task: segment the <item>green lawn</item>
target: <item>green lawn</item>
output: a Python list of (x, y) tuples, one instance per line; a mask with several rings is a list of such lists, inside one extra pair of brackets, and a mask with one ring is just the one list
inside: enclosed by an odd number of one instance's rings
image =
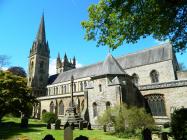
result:
[[(20, 129), (19, 127), (20, 119), (18, 118), (3, 117), (3, 122), (0, 126), (0, 140), (6, 139), (11, 140), (17, 140), (18, 138), (22, 138), (22, 140), (28, 140), (24, 138), (28, 138), (30, 140), (42, 140), (43, 137), (48, 134), (52, 134), (55, 139), (58, 140), (63, 140), (64, 134), (64, 130), (50, 130), (46, 129), (45, 124), (43, 124), (40, 120), (36, 120), (30, 119), (29, 122), (29, 128), (27, 129)], [(115, 137), (117, 136), (113, 136), (110, 134), (102, 132), (104, 131), (98, 130), (81, 130), (75, 129), (73, 132), (73, 134), (74, 138), (81, 135), (89, 137), (89, 140), (124, 140), (126, 139)], [(135, 138), (131, 140), (139, 140)]]

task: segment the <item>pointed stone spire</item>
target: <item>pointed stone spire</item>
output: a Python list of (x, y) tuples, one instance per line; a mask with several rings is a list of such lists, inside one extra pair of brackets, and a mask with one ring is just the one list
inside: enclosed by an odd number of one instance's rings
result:
[(56, 64), (56, 68), (61, 68), (62, 62), (61, 61), (60, 54), (59, 52), (57, 57)]
[(68, 62), (68, 59), (66, 54), (65, 52), (64, 59), (64, 63)]
[(37, 35), (37, 36), (36, 40), (40, 42), (46, 42), (46, 38), (45, 29), (44, 14), (43, 13), (41, 20), (39, 28)]

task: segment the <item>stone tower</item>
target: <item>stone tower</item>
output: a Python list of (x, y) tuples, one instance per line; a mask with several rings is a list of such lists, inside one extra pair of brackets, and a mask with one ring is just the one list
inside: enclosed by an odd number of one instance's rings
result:
[(42, 16), (38, 32), (36, 38), (36, 39), (33, 43), (32, 47), (30, 50), (29, 58), (28, 77), (28, 86), (32, 88), (32, 94), (36, 96), (36, 97), (43, 96), (46, 94), (46, 88), (48, 81), (49, 62), (50, 52), (48, 44), (48, 41), (46, 41), (45, 27), (44, 16), (43, 14)]
[(76, 58), (74, 57), (72, 62), (71, 59), (69, 61), (67, 56), (65, 52), (63, 63), (60, 57), (60, 56), (59, 52), (56, 60), (56, 73), (58, 74), (62, 72), (68, 71), (69, 70), (77, 68), (76, 67)]

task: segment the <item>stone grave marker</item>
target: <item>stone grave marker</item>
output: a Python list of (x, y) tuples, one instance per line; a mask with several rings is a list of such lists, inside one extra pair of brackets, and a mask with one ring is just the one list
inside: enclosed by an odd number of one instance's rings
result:
[(69, 126), (65, 128), (64, 133), (64, 140), (73, 140), (73, 131), (70, 126)]

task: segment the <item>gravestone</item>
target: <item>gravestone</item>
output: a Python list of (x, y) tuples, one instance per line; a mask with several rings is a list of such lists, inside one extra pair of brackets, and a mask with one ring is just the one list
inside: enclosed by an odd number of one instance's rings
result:
[(70, 125), (68, 121), (67, 121), (64, 126), (64, 129), (67, 129), (65, 128), (70, 126)]
[(152, 140), (151, 131), (147, 128), (143, 130), (142, 133), (143, 140)]
[(64, 140), (73, 140), (73, 131), (70, 126), (69, 126), (65, 128), (64, 133)]
[(51, 123), (47, 123), (46, 125), (47, 129), (51, 129)]
[(83, 130), (83, 122), (81, 120), (79, 123), (79, 129), (82, 130)]
[(91, 124), (92, 123), (88, 122), (87, 129), (90, 130), (91, 130)]
[(24, 114), (23, 117), (21, 119), (21, 128), (28, 128), (28, 119)]
[(166, 132), (162, 132), (161, 134), (160, 132), (161, 140), (168, 140), (167, 133)]
[(104, 132), (106, 132), (106, 125), (104, 125), (103, 128)]
[(74, 128), (75, 126), (73, 122), (71, 125), (72, 130), (74, 130)]

